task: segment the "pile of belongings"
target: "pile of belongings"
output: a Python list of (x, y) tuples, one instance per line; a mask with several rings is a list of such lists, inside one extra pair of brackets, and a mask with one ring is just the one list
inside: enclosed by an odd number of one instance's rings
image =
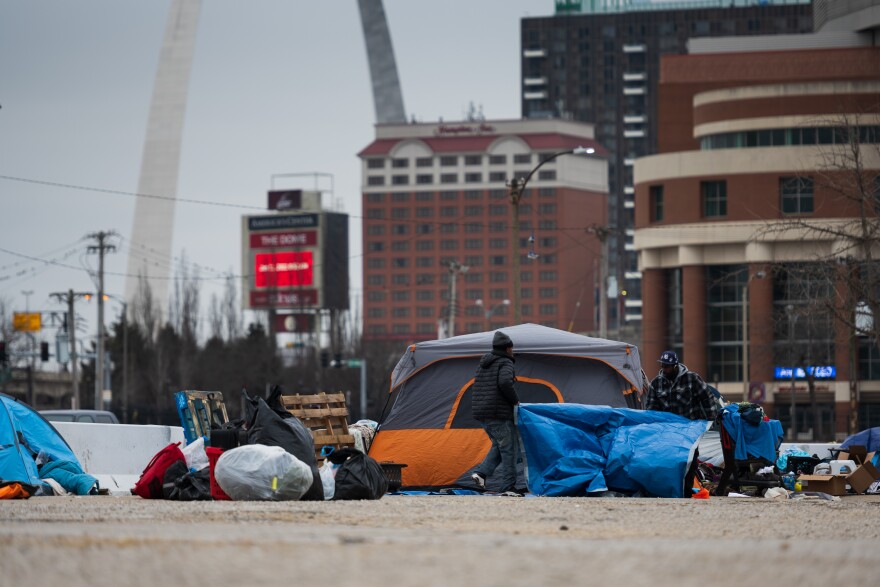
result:
[(30, 406), (8, 395), (0, 394), (0, 499), (13, 499), (28, 498), (32, 496), (74, 495), (97, 495), (100, 489), (96, 478), (85, 473), (72, 449), (52, 425)]
[(189, 501), (219, 499), (275, 501), (289, 500), (362, 499), (380, 499), (387, 491), (387, 480), (380, 464), (362, 452), (354, 449), (335, 451), (319, 471), (312, 433), (301, 421), (282, 406), (280, 387), (276, 386), (267, 401), (260, 397), (251, 398), (244, 389), (245, 417), (211, 432), (211, 446), (206, 448), (204, 438), (199, 438), (182, 449), (175, 443), (163, 448), (148, 464), (131, 493), (142, 497)]

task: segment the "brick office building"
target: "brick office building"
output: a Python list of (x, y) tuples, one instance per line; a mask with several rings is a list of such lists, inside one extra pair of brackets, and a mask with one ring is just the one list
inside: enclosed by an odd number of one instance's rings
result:
[[(860, 213), (852, 202), (844, 202), (829, 185), (846, 180), (847, 170), (829, 167), (829, 155), (840, 149), (853, 129), (858, 128), (865, 173), (880, 175), (880, 52), (867, 33), (850, 31), (788, 39), (797, 50), (763, 50), (758, 39), (724, 40), (711, 46), (694, 44), (692, 55), (662, 58), (658, 113), (658, 154), (635, 161), (636, 223), (635, 243), (643, 278), (643, 356), (654, 357), (667, 347), (678, 350), (687, 366), (715, 382), (728, 399), (760, 401), (790, 431), (794, 406), (798, 431), (819, 430), (824, 438), (845, 436), (852, 427), (853, 408), (858, 410), (858, 428), (880, 425), (880, 370), (874, 343), (857, 337), (838, 321), (808, 331), (812, 317), (797, 313), (810, 305), (809, 294), (794, 281), (798, 271), (848, 245), (814, 230), (772, 230), (795, 217), (806, 226), (837, 226)], [(823, 349), (810, 359), (828, 378), (815, 380), (819, 421), (814, 421), (806, 381), (790, 377), (794, 351), (808, 346)]]
[[(479, 332), (512, 323), (512, 254), (511, 205), (506, 180), (525, 177), (549, 155), (581, 146), (595, 149), (593, 156), (563, 155), (541, 166), (530, 180), (519, 207), (521, 221), (517, 252), (520, 256), (522, 320), (580, 332), (596, 330), (595, 303), (601, 246), (587, 228), (605, 225), (607, 218), (607, 165), (602, 148), (595, 142), (592, 124), (547, 119), (377, 125), (376, 139), (359, 154), (362, 161), (363, 221), (364, 337), (368, 340), (430, 340), (449, 327), (450, 311), (454, 319), (454, 335)], [(455, 278), (455, 304), (450, 287)]]

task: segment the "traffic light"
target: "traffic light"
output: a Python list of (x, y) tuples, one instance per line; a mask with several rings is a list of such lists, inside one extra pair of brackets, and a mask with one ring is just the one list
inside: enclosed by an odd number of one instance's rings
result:
[(4, 363), (7, 361), (6, 342), (4, 341), (0, 341), (0, 363)]
[(343, 364), (342, 361), (342, 357), (341, 353), (335, 353), (334, 356), (334, 361), (333, 363), (335, 368), (342, 368)]
[(329, 352), (323, 349), (320, 353), (320, 364), (322, 368), (327, 368), (329, 364)]
[(45, 362), (49, 360), (49, 342), (40, 342), (40, 357), (41, 361)]

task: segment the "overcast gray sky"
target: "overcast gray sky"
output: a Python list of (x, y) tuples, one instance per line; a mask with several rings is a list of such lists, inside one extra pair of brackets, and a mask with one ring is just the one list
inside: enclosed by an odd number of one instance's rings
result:
[[(30, 310), (63, 309), (48, 296), (53, 291), (96, 289), (84, 267), (97, 267), (97, 256), (85, 254), (86, 234), (107, 229), (131, 236), (135, 197), (99, 191), (136, 192), (150, 99), (169, 7), (169, 0), (6, 0), (0, 8), (0, 173), (0, 266), (0, 294), (18, 311), (25, 311), (27, 290)], [(352, 215), (352, 286), (360, 293), (360, 164), (355, 154), (371, 142), (375, 118), (365, 50), (356, 1), (293, 2), (289, 0), (203, 0), (190, 86), (184, 134), (178, 198), (263, 207), (273, 174), (320, 172), (333, 175), (334, 206)], [(554, 0), (384, 0), (407, 112), (421, 121), (460, 120), (472, 101), (491, 119), (520, 118), (519, 19), (552, 14)], [(203, 276), (225, 271), (240, 273), (240, 216), (248, 210), (178, 202), (173, 252), (202, 267)], [(122, 296), (129, 252), (124, 246), (106, 258), (106, 291)], [(313, 180), (280, 180), (275, 187), (312, 187)], [(202, 313), (220, 282), (203, 288)], [(70, 268), (35, 261), (17, 255), (54, 260)], [(94, 307), (79, 303), (77, 311), (93, 317)], [(111, 303), (107, 315), (117, 316), (120, 307)], [(52, 186), (41, 181), (85, 188)], [(329, 189), (326, 178), (318, 187)]]

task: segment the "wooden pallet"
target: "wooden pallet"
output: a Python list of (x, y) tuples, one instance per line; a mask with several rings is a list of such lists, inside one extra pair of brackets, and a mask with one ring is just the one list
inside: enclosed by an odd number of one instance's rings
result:
[(320, 452), (323, 446), (331, 446), (335, 449), (354, 446), (355, 440), (353, 435), (348, 433), (348, 420), (349, 412), (345, 402), (345, 395), (341, 393), (322, 393), (311, 395), (282, 395), (280, 399), (284, 408), (303, 422), (306, 427), (311, 431), (314, 440), (316, 456), (319, 467), (323, 461)]
[(206, 392), (193, 390), (186, 390), (175, 393), (175, 399), (187, 442), (190, 443), (200, 437), (210, 438), (211, 425), (221, 425), (228, 422), (228, 417), (221, 392), (213, 391)]

